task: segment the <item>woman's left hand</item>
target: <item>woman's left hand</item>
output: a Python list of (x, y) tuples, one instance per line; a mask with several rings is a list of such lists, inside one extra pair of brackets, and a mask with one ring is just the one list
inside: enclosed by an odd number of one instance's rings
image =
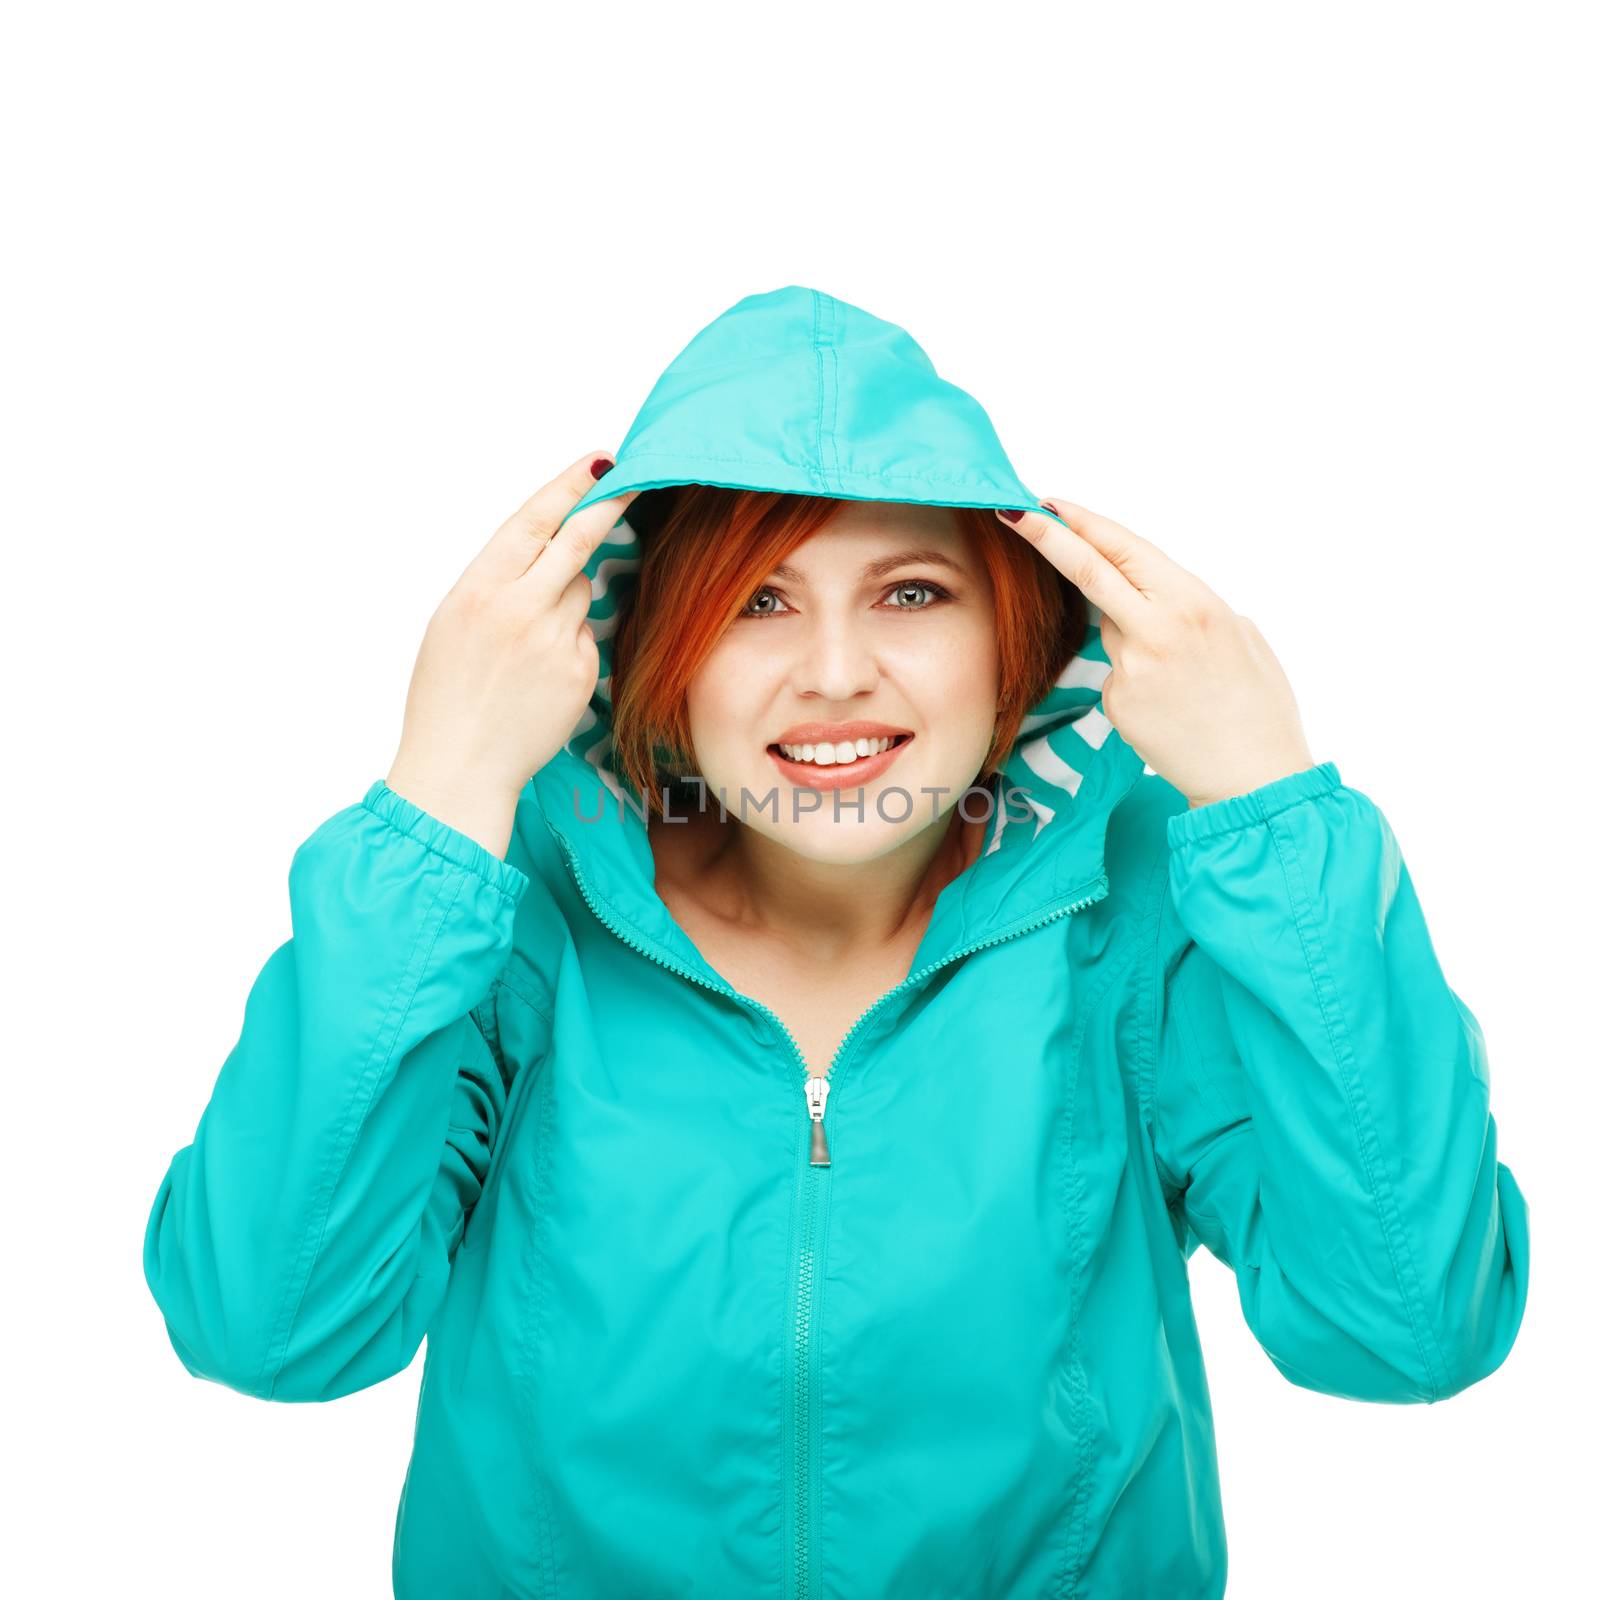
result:
[(1112, 668), (1102, 687), (1101, 708), (1122, 738), (1195, 807), (1238, 794), (1314, 765), (1292, 691), (1279, 661), (1253, 623), (1232, 610), (1213, 590), (1146, 540), (1117, 523), (1054, 496), (1045, 502), (1068, 526), (1041, 512), (997, 513), (1100, 609), (1102, 637)]

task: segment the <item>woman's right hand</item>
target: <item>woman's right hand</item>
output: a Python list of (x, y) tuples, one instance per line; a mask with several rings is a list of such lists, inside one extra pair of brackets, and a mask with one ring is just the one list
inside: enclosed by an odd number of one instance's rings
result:
[(595, 502), (562, 524), (570, 509), (614, 462), (607, 451), (590, 451), (541, 489), (499, 528), (442, 601), (425, 630), (409, 687), (400, 746), (386, 781), (392, 790), (503, 858), (509, 844), (518, 797), (532, 775), (552, 757), (571, 733), (595, 689), (598, 673), (598, 646), (585, 620), (592, 593), (583, 566), (639, 491)]

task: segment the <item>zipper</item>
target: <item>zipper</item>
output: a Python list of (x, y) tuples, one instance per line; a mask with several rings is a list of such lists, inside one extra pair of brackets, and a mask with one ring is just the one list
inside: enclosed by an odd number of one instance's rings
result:
[(802, 1075), (809, 1157), (801, 1172), (800, 1237), (793, 1325), (795, 1362), (792, 1414), (794, 1450), (795, 1546), (793, 1600), (812, 1600), (815, 1596), (811, 1476), (817, 1463), (817, 1408), (813, 1401), (813, 1314), (816, 1268), (816, 1241), (823, 1175), (832, 1170), (823, 1118), (832, 1081), (846, 1050), (864, 1024), (888, 1001), (953, 962), (982, 949), (1014, 939), (1081, 910), (1106, 896), (1109, 882), (1104, 872), (1078, 889), (1071, 901), (1007, 930), (959, 948), (907, 976), (859, 1015), (836, 1047), (825, 1074), (812, 1074), (800, 1047), (780, 1017), (762, 1002), (698, 973), (644, 943), (606, 915), (593, 894), (569, 840), (544, 819), (559, 844), (578, 889), (594, 916), (624, 943), (664, 967), (712, 991), (724, 995), (772, 1020), (788, 1042)]
[(642, 942), (606, 915), (591, 891), (573, 849), (567, 839), (545, 819), (547, 826), (558, 842), (580, 893), (597, 919), (624, 943), (666, 968), (700, 985), (758, 1011), (775, 1024), (785, 1037), (804, 1076), (809, 1077), (810, 1073), (799, 1045), (778, 1015), (760, 1001), (745, 995), (726, 984), (714, 981)]
[(823, 1120), (830, 1084), (828, 1075), (812, 1075), (808, 1075), (810, 1080), (806, 1085), (809, 1115), (812, 1121), (810, 1163), (815, 1166), (830, 1166), (831, 1161)]
[(794, 1600), (812, 1600), (819, 1587), (814, 1581), (811, 1477), (817, 1462), (817, 1410), (812, 1399), (813, 1304), (816, 1270), (816, 1230), (822, 1175), (832, 1167), (822, 1120), (832, 1077), (852, 1039), (872, 1015), (890, 999), (954, 961), (972, 953), (1019, 936), (1074, 913), (1106, 896), (1109, 884), (1104, 872), (1080, 888), (1071, 901), (1016, 927), (962, 947), (912, 973), (872, 1004), (851, 1026), (835, 1050), (826, 1075), (807, 1083), (807, 1108), (811, 1123), (811, 1156), (802, 1176), (801, 1238), (794, 1327), (796, 1363), (794, 1393), (795, 1493), (795, 1535)]

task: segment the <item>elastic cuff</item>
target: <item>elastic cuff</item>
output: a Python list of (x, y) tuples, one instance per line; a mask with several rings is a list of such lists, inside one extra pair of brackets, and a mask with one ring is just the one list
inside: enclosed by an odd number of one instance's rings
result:
[(479, 842), (428, 813), (379, 779), (373, 782), (361, 802), (373, 814), (454, 865), (475, 874), (516, 904), (529, 884), (528, 876), (515, 866), (493, 854)]
[(1336, 763), (1327, 761), (1269, 782), (1243, 794), (1228, 797), (1170, 815), (1167, 822), (1167, 842), (1170, 849), (1260, 822), (1296, 803), (1328, 793), (1342, 783)]

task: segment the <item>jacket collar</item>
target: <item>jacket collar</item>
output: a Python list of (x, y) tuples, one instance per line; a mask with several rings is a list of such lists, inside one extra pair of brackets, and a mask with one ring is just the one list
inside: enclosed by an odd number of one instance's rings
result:
[[(1106, 894), (1106, 837), (1111, 814), (1144, 772), (1144, 760), (1113, 729), (1081, 782), (1068, 815), (1040, 820), (1005, 772), (1000, 777), (1001, 802), (990, 812), (979, 856), (941, 891), (913, 962), (913, 970), (942, 963), (979, 946), (1002, 939)], [(538, 809), (580, 889), (615, 932), (649, 953), (719, 986), (723, 981), (676, 922), (655, 887), (655, 867), (645, 820), (629, 799), (620, 799), (595, 765), (564, 749), (532, 780)]]

